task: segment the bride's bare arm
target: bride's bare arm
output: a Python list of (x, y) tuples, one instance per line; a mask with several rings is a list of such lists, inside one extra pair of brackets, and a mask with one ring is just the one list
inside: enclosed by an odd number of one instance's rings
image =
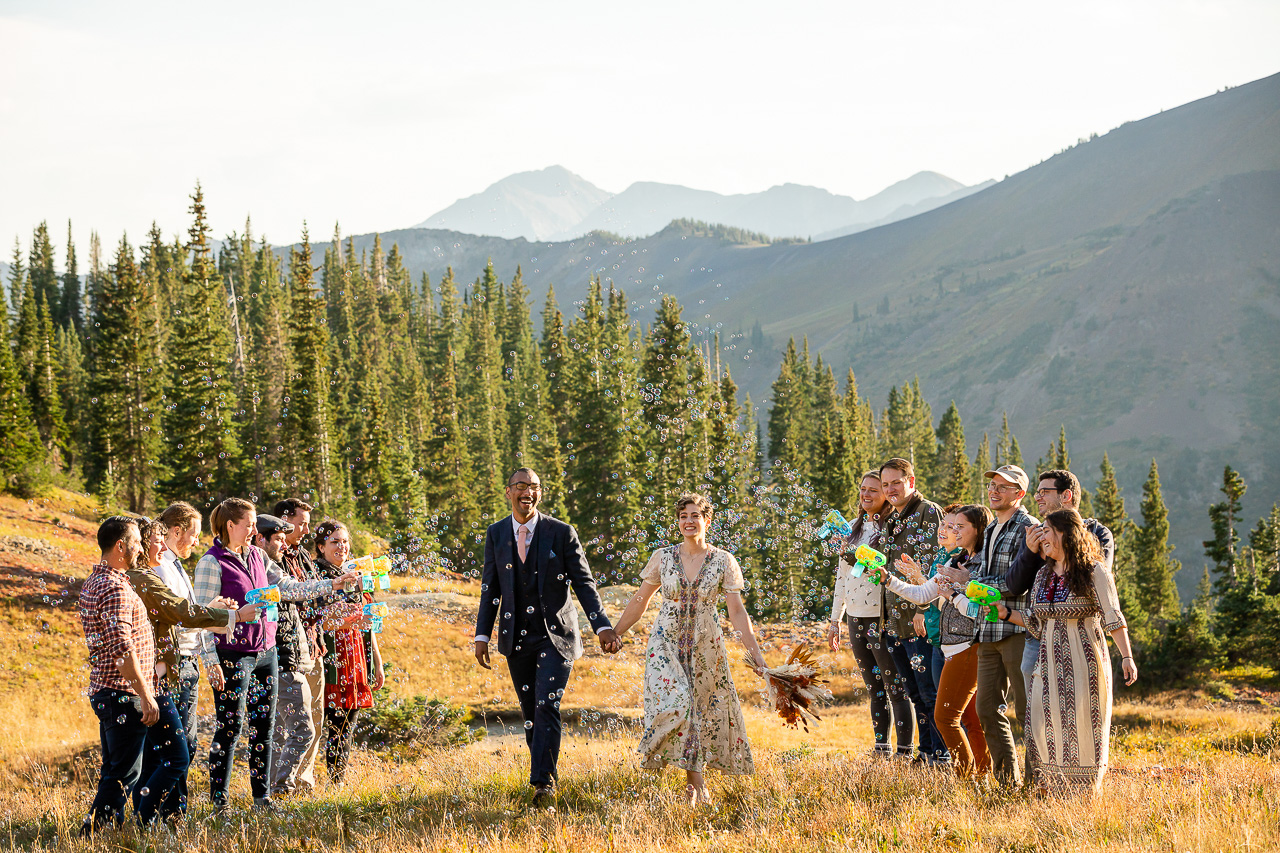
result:
[(632, 596), (618, 620), (615, 624), (614, 629), (618, 637), (622, 637), (630, 628), (638, 622), (646, 610), (655, 592), (659, 589), (659, 585), (644, 580), (640, 587)]

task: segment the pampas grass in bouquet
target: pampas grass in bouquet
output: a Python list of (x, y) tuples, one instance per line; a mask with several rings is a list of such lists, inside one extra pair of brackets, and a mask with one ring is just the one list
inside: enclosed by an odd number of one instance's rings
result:
[(751, 668), (765, 679), (769, 701), (787, 726), (794, 728), (802, 727), (808, 732), (807, 718), (821, 719), (815, 709), (816, 702), (830, 702), (835, 698), (827, 685), (828, 680), (818, 677), (819, 665), (807, 644), (802, 642), (792, 652), (783, 666), (758, 668), (748, 659)]

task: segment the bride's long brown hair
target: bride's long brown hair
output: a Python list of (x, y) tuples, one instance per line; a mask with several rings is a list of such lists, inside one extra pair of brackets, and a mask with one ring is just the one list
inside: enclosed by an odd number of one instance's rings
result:
[(1048, 514), (1045, 521), (1062, 535), (1062, 549), (1066, 569), (1064, 575), (1068, 587), (1075, 596), (1086, 596), (1092, 587), (1092, 572), (1094, 564), (1100, 561), (1103, 555), (1097, 540), (1084, 526), (1082, 518), (1075, 509), (1064, 508)]

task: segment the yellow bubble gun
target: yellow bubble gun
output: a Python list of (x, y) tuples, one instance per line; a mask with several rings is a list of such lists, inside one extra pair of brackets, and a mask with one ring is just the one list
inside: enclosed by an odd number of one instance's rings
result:
[(852, 526), (837, 509), (832, 509), (827, 513), (821, 526), (816, 529), (816, 538), (825, 539), (835, 533), (847, 537), (852, 533)]
[(388, 604), (379, 602), (377, 603), (368, 603), (364, 605), (362, 611), (364, 615), (370, 618), (371, 622), (370, 631), (377, 633), (381, 632), (383, 627), (383, 618), (389, 613)]
[(350, 560), (343, 564), (342, 571), (358, 571), (361, 575), (362, 590), (366, 592), (372, 592), (377, 588), (385, 591), (390, 589), (390, 582), (389, 575), (392, 567), (390, 557), (385, 555), (376, 558), (368, 555)]
[(995, 604), (1002, 600), (1000, 591), (994, 587), (975, 581), (970, 581), (966, 587), (965, 594), (968, 599), (975, 604), (988, 609), (985, 618), (987, 622), (999, 622), (998, 609)]
[(281, 600), (280, 590), (276, 584), (252, 590), (246, 595), (246, 603), (264, 606), (260, 619), (265, 622), (278, 622), (278, 605)]
[(869, 578), (875, 583), (884, 584), (886, 573), (884, 567), (887, 561), (887, 556), (868, 545), (864, 544), (858, 547), (855, 552), (856, 563), (853, 568), (853, 577), (860, 577), (866, 572), (870, 572)]

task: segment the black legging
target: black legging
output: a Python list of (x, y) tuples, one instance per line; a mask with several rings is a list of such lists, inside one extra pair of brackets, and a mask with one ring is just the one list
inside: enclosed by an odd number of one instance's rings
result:
[(355, 722), (360, 709), (349, 709), (325, 707), (326, 747), (325, 753), (326, 764), (331, 780), (336, 783), (341, 782), (347, 768), (355, 727)]
[(218, 651), (226, 689), (213, 693), (217, 724), (212, 741), (209, 770), (212, 802), (219, 805), (227, 803), (230, 789), (230, 773), (236, 744), (247, 712), (249, 735), (248, 760), (252, 793), (255, 799), (269, 798), (270, 790), (268, 776), (272, 761), (272, 734), (274, 727), (278, 669), (276, 649), (272, 648), (259, 654)]
[(912, 745), (913, 726), (912, 722), (913, 710), (885, 641), (887, 637), (881, 638), (881, 620), (877, 617), (861, 617), (847, 616), (846, 620), (852, 649), (870, 698), (870, 708), (877, 749), (888, 750), (891, 727), (896, 727), (896, 744), (899, 752), (909, 753)]

